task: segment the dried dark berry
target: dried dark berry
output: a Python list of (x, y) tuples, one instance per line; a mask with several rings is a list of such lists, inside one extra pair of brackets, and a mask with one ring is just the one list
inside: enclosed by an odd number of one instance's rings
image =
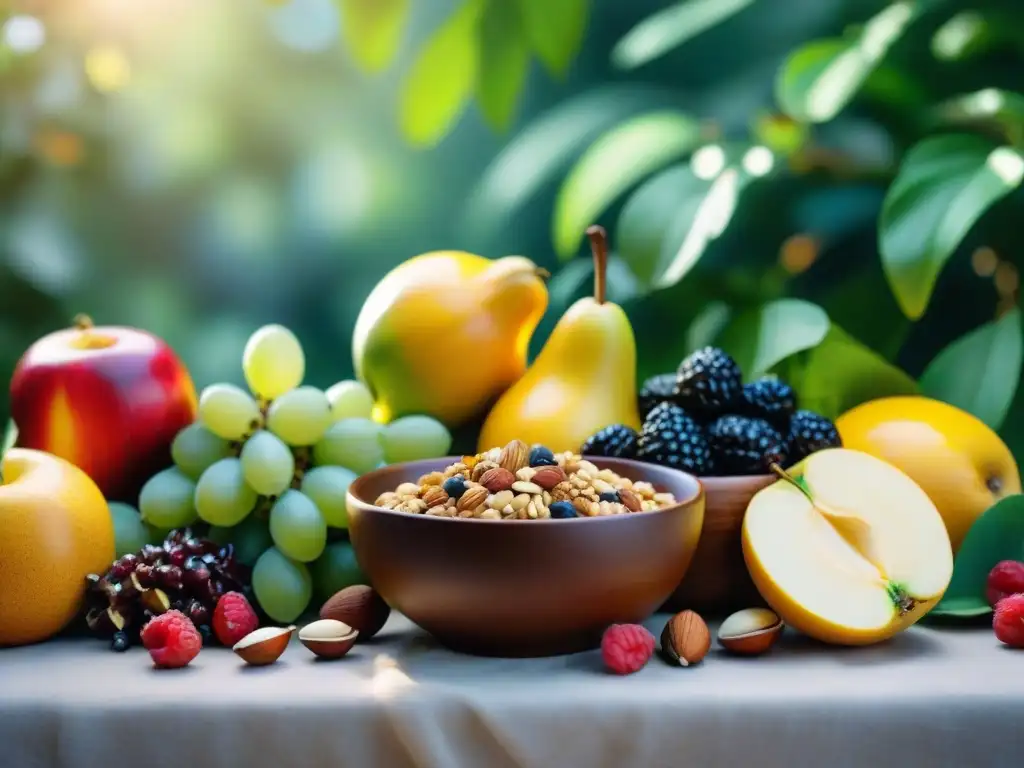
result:
[(631, 427), (620, 424), (614, 424), (600, 430), (586, 440), (580, 449), (580, 453), (586, 455), (619, 458), (635, 458), (637, 449), (638, 435)]
[(765, 377), (744, 385), (742, 394), (744, 414), (751, 417), (764, 419), (785, 433), (788, 429), (790, 420), (796, 408), (797, 399), (794, 390), (788, 384), (774, 377)]
[(641, 386), (638, 395), (638, 406), (641, 418), (645, 420), (650, 411), (659, 404), (666, 401), (672, 402), (675, 397), (677, 374), (673, 372), (655, 375), (645, 380)]
[(552, 451), (548, 447), (537, 445), (531, 451), (529, 457), (529, 467), (552, 466), (558, 464)]
[(458, 499), (464, 494), (467, 488), (466, 482), (461, 475), (455, 475), (445, 480), (442, 486), (445, 491), (451, 498)]
[(599, 500), (608, 502), (619, 503), (620, 499), (619, 495), (617, 491), (607, 491), (599, 494)]
[(165, 564), (157, 567), (154, 571), (155, 578), (158, 585), (166, 589), (175, 590), (182, 588), (183, 571), (180, 567), (173, 565)]
[(836, 447), (842, 447), (842, 440), (834, 423), (819, 414), (806, 410), (798, 410), (793, 416), (790, 422), (789, 439), (792, 454), (791, 461), (799, 460), (819, 450)]
[(548, 507), (552, 518), (561, 519), (573, 518), (578, 516), (577, 511), (571, 502), (565, 501), (555, 501)]
[(674, 403), (663, 402), (653, 409), (644, 424), (638, 443), (637, 458), (647, 462), (680, 469), (699, 475), (710, 475), (713, 469), (711, 451), (702, 427), (689, 413)]
[(130, 646), (130, 641), (127, 633), (123, 631), (114, 632), (111, 642), (111, 650), (118, 652), (125, 652)]
[(726, 352), (709, 346), (690, 354), (681, 364), (677, 372), (674, 399), (681, 406), (696, 413), (701, 412), (723, 413), (740, 400), (742, 392), (742, 373), (737, 363)]
[(723, 475), (739, 475), (765, 474), (771, 472), (771, 464), (785, 465), (788, 457), (788, 449), (780, 432), (764, 419), (735, 415), (727, 415), (719, 418), (708, 429), (709, 442), (713, 452), (716, 466)]

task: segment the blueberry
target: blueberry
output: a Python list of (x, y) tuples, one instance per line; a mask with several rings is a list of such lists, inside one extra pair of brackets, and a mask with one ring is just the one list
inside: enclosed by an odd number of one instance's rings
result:
[(111, 644), (111, 650), (118, 652), (123, 652), (128, 650), (130, 644), (128, 636), (124, 631), (118, 631), (113, 636)]
[(553, 466), (557, 464), (556, 460), (552, 451), (546, 447), (542, 446), (536, 446), (531, 452), (529, 458), (529, 463), (531, 467), (549, 466)]
[(576, 510), (572, 503), (567, 501), (558, 501), (552, 503), (549, 508), (550, 513), (552, 518), (557, 519), (563, 519), (577, 517), (578, 515)]
[(620, 498), (617, 491), (609, 491), (607, 492), (602, 492), (599, 496), (600, 501), (612, 502), (616, 503), (620, 502)]
[(213, 633), (210, 626), (203, 624), (198, 627), (198, 630), (201, 636), (203, 646), (210, 646), (213, 642)]
[(463, 495), (467, 488), (464, 478), (460, 475), (456, 475), (447, 479), (443, 484), (443, 489), (451, 498), (458, 499)]

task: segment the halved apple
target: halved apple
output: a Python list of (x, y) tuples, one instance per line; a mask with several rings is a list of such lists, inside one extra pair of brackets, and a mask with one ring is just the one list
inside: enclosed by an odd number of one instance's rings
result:
[(838, 448), (817, 452), (785, 472), (777, 469), (782, 479), (753, 496), (743, 522), (742, 543), (746, 565), (759, 592), (785, 623), (821, 641), (846, 645), (865, 645), (885, 640), (917, 622), (940, 601), (951, 580), (953, 567), (952, 546), (940, 513), (924, 491), (900, 469), (860, 451)]

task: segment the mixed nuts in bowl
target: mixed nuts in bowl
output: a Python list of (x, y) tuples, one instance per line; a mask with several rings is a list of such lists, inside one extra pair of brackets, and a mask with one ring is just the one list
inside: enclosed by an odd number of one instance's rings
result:
[[(507, 489), (483, 480), (489, 465), (472, 478), (478, 463), (492, 460), (490, 451), (475, 457), (453, 457), (388, 466), (358, 478), (349, 488), (349, 532), (359, 564), (384, 600), (450, 648), (476, 654), (513, 657), (556, 655), (598, 647), (602, 632), (612, 623), (641, 621), (657, 609), (675, 588), (687, 570), (701, 532), (705, 496), (695, 477), (677, 470), (622, 459), (600, 458), (588, 461), (572, 455), (549, 456), (553, 463), (529, 467), (529, 451), (522, 466), (500, 463), (505, 446), (497, 451), (495, 464), (516, 477)], [(544, 467), (558, 467), (567, 476), (547, 489), (532, 481)], [(431, 503), (431, 493), (459, 475), (463, 485), (442, 502)], [(526, 481), (518, 476), (524, 467), (537, 471)], [(470, 492), (472, 502), (459, 503)]]

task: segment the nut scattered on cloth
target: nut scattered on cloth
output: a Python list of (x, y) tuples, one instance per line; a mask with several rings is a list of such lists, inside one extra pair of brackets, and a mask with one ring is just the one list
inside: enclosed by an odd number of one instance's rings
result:
[[(529, 457), (538, 447), (531, 449), (519, 441), (472, 456), (466, 456), (443, 471), (429, 473), (412, 482), (403, 483), (393, 491), (380, 494), (375, 505), (388, 509), (431, 516), (504, 520), (546, 519), (569, 516), (590, 517), (645, 512), (674, 505), (678, 502), (671, 493), (659, 493), (649, 482), (634, 482), (608, 469), (600, 469), (576, 453), (547, 454), (555, 463), (530, 467)], [(559, 512), (570, 504), (574, 514), (568, 515)], [(553, 515), (551, 506), (563, 502)]]

